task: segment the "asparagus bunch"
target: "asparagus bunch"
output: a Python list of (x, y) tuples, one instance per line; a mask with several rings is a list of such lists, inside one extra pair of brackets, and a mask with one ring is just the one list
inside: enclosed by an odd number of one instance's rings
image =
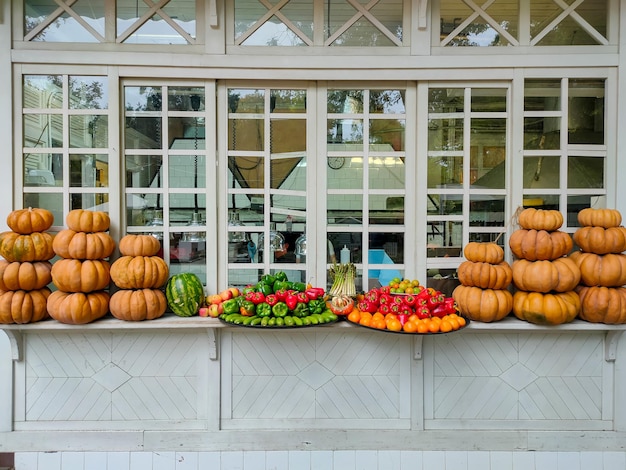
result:
[(352, 263), (342, 263), (338, 264), (336, 263), (328, 270), (333, 283), (329, 291), (329, 295), (334, 296), (341, 296), (356, 297), (356, 292), (355, 282), (356, 274), (356, 266)]

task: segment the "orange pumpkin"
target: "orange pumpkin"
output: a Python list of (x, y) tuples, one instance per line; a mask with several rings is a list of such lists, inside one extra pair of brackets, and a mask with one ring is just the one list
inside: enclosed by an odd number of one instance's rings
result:
[(581, 306), (578, 294), (574, 291), (555, 293), (525, 292), (521, 290), (514, 293), (513, 300), (513, 312), (516, 317), (534, 324), (547, 325), (555, 325), (572, 322), (578, 314)]
[(581, 302), (581, 309), (579, 313), (579, 318), (593, 323), (622, 324), (626, 323), (626, 288), (622, 287), (608, 287), (596, 286), (592, 287), (580, 286), (576, 289)]
[(509, 245), (513, 253), (517, 258), (524, 259), (531, 261), (542, 260), (553, 260), (561, 257), (569, 253), (573, 247), (573, 241), (569, 234), (557, 230), (549, 232), (545, 230), (525, 229), (520, 229), (513, 232), (509, 240)]
[(56, 254), (62, 258), (75, 259), (90, 259), (94, 260), (107, 258), (112, 254), (115, 248), (115, 244), (113, 239), (107, 232), (78, 232), (70, 229), (66, 229), (61, 231), (54, 237), (53, 244), (53, 249)]
[(460, 312), (466, 317), (476, 321), (485, 322), (492, 322), (501, 320), (511, 312), (513, 303), (512, 294), (507, 290), (482, 289), (478, 287), (459, 285), (453, 291), (452, 296), (456, 302)]
[(121, 238), (119, 244), (119, 250), (122, 255), (127, 256), (155, 256), (159, 251), (161, 246), (159, 240), (155, 237), (151, 235), (137, 234), (128, 234)]
[(9, 262), (5, 260), (0, 260), (0, 290), (5, 291), (9, 291), (24, 290), (28, 291), (41, 289), (47, 286), (52, 280), (51, 273), (52, 264), (48, 261), (28, 262)]
[(499, 264), (493, 264), (481, 262), (464, 261), (459, 267), (457, 272), (460, 283), (466, 286), (473, 286), (485, 289), (504, 289), (508, 287), (512, 280), (512, 270), (510, 266), (506, 261)]
[(109, 304), (109, 294), (104, 291), (99, 291), (87, 293), (70, 293), (57, 290), (59, 291), (52, 292), (48, 298), (47, 307), (49, 315), (56, 320), (62, 323), (69, 324), (84, 324), (92, 322), (104, 316), (108, 312)]
[(163, 292), (158, 289), (140, 289), (136, 290), (120, 290), (116, 292), (110, 297), (109, 308), (112, 315), (120, 320), (133, 321), (153, 320), (162, 316), (167, 308), (167, 301)]
[(66, 217), (66, 223), (68, 228), (77, 232), (100, 232), (107, 231), (110, 226), (110, 219), (108, 213), (101, 211), (95, 211), (79, 209), (74, 209), (69, 212)]
[(581, 274), (581, 283), (587, 286), (593, 286), (616, 287), (626, 285), (626, 254), (615, 254), (611, 253), (602, 255), (577, 251), (573, 253), (569, 256), (579, 267)]
[(169, 275), (169, 268), (162, 258), (155, 256), (122, 256), (112, 264), (110, 273), (112, 279), (116, 286), (122, 289), (145, 289), (160, 288), (167, 282)]
[(581, 226), (594, 226), (607, 228), (620, 226), (622, 220), (621, 213), (615, 209), (601, 208), (585, 208), (578, 212), (578, 221)]
[(15, 210), (9, 213), (7, 220), (7, 224), (11, 230), (17, 233), (26, 235), (35, 232), (43, 232), (47, 230), (52, 226), (54, 219), (52, 212), (41, 208), (29, 208), (25, 209)]
[(495, 243), (491, 242), (468, 242), (464, 248), (464, 256), (468, 261), (479, 262), (484, 262), (492, 264), (500, 264), (504, 259), (504, 251), (502, 247)]
[(582, 251), (598, 254), (619, 253), (626, 251), (626, 228), (621, 226), (617, 227), (611, 227), (607, 228), (596, 226), (586, 226), (578, 229), (573, 235), (573, 239)]
[(45, 261), (52, 259), (55, 255), (52, 247), (53, 239), (52, 235), (45, 232), (35, 232), (23, 235), (12, 231), (0, 233), (0, 256), (11, 262), (22, 262)]
[(553, 231), (557, 230), (563, 225), (563, 217), (560, 211), (556, 210), (549, 210), (530, 208), (526, 208), (519, 213), (518, 222), (521, 228), (526, 229)]
[(36, 322), (49, 318), (47, 310), (47, 300), (51, 293), (50, 288), (44, 287), (45, 288), (28, 291), (23, 290), (9, 291), (0, 291), (0, 324), (24, 324)]
[(104, 260), (90, 260), (62, 259), (55, 262), (52, 267), (51, 273), (53, 282), (58, 289), (65, 292), (89, 292), (101, 290), (107, 288), (110, 282), (110, 264)]
[(564, 292), (573, 290), (578, 284), (581, 278), (581, 273), (576, 263), (568, 257), (563, 257), (552, 261), (543, 260), (539, 261), (530, 261), (522, 259), (514, 261), (512, 268), (513, 270), (513, 282), (517, 288), (523, 291), (541, 292), (546, 293), (551, 291)]

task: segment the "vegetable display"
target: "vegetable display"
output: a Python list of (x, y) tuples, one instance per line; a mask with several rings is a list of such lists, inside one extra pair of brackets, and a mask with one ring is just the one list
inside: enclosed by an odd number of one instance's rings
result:
[(205, 300), (205, 296), (203, 284), (196, 274), (192, 273), (179, 273), (170, 277), (165, 286), (165, 293), (168, 306), (174, 314), (183, 317), (188, 317), (197, 315)]

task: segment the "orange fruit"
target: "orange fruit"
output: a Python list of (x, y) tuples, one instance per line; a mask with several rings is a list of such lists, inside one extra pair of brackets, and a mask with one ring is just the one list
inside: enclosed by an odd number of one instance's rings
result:
[(403, 330), (404, 331), (408, 333), (413, 333), (417, 332), (417, 325), (416, 323), (411, 321), (406, 321), (402, 328)]
[(438, 333), (440, 330), (440, 324), (441, 322), (434, 321), (430, 321), (428, 328), (429, 332), (434, 333)]
[(448, 321), (450, 324), (453, 330), (458, 330), (460, 326), (460, 325), (457, 318), (451, 316)]
[(381, 313), (377, 311), (372, 316), (372, 321), (375, 321), (380, 320), (384, 321), (385, 316)]
[(400, 321), (396, 319), (390, 319), (386, 324), (387, 329), (391, 331), (401, 331), (402, 329), (402, 325)]
[(440, 325), (440, 330), (442, 333), (446, 333), (452, 331), (453, 329), (453, 327), (450, 321), (448, 320), (442, 320), (441, 324)]
[(466, 325), (466, 321), (464, 317), (460, 316), (457, 315), (457, 318), (456, 318), (458, 322), (460, 327), (464, 327)]
[(384, 320), (380, 319), (372, 319), (371, 326), (372, 327), (378, 329), (386, 329), (386, 325)]
[(361, 318), (359, 322), (359, 324), (363, 326), (370, 327), (372, 321), (371, 316), (361, 316)]
[(353, 310), (353, 311), (349, 313), (348, 317), (347, 317), (349, 321), (356, 323), (357, 323), (360, 321), (361, 317), (361, 312), (358, 310)]
[(430, 323), (423, 320), (419, 320), (419, 321), (417, 324), (417, 332), (422, 334), (430, 332), (428, 327)]

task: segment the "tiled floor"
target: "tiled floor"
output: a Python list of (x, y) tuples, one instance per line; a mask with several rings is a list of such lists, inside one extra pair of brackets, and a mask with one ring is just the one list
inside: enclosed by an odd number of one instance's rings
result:
[(238, 452), (94, 452), (15, 453), (15, 470), (506, 470), (626, 470), (626, 452), (544, 452), (432, 451), (276, 451), (266, 452), (260, 451)]

